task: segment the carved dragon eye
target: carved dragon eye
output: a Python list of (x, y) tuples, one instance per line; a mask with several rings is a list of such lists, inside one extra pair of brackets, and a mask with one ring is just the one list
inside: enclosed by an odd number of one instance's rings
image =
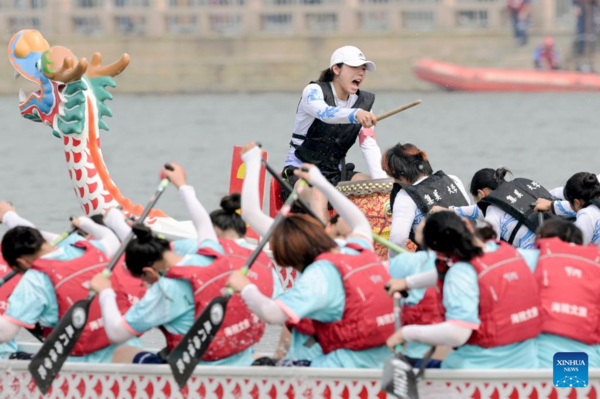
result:
[(41, 59), (37, 60), (35, 64), (35, 68), (39, 71), (41, 71), (41, 67), (42, 63), (41, 64)]

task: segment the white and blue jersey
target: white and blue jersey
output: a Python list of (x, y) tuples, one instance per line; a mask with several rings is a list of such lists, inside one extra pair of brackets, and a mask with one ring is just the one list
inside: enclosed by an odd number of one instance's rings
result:
[[(454, 212), (460, 216), (472, 220), (484, 221), (490, 224), (496, 234), (498, 239), (509, 242), (514, 230), (518, 223), (517, 219), (494, 205), (489, 205), (484, 216), (482, 211), (475, 205), (470, 206), (453, 208)], [(523, 225), (519, 229), (512, 243), (515, 248), (528, 249), (534, 249), (536, 237), (535, 233)]]
[[(465, 368), (478, 369), (501, 368), (538, 368), (535, 339), (530, 339), (517, 343), (489, 348), (483, 348), (477, 345), (466, 344), (449, 353), (442, 363), (442, 368)], [(479, 289), (477, 272), (470, 263), (458, 262), (451, 266), (445, 277), (444, 284), (443, 304), (446, 310), (446, 321), (461, 327), (477, 330), (481, 323), (479, 316)], [(532, 271), (535, 267), (538, 256), (537, 251), (519, 251)], [(500, 247), (495, 242), (487, 242), (486, 247), (486, 253), (495, 251)]]
[[(140, 335), (146, 331), (156, 327), (164, 327), (169, 333), (179, 335), (187, 333), (195, 321), (195, 304), (191, 283), (187, 280), (161, 277), (158, 282), (152, 285), (141, 300), (132, 306), (125, 315), (124, 319), (125, 327), (133, 334)], [(186, 266), (207, 267), (213, 263), (214, 258), (196, 254), (199, 249), (207, 247), (224, 254), (223, 249), (219, 243), (212, 240), (205, 240), (193, 250), (186, 249), (193, 254), (185, 255), (177, 266)], [(226, 358), (209, 362), (199, 362), (200, 365), (250, 366), (253, 362), (253, 348), (251, 347), (241, 352)], [(283, 292), (276, 270), (273, 267), (273, 299)], [(182, 245), (178, 250), (187, 251)]]
[[(345, 293), (343, 283), (338, 270), (331, 262), (324, 260), (319, 260), (308, 266), (295, 282), (294, 286), (278, 298), (276, 302), (287, 315), (292, 323), (297, 323), (300, 319), (307, 318), (326, 323), (341, 320), (345, 307)], [(381, 368), (386, 358), (390, 356), (389, 351), (384, 345), (361, 351), (354, 351), (346, 349), (338, 349), (326, 354), (321, 354), (312, 359), (311, 367), (332, 368)], [(364, 239), (350, 238), (347, 243), (354, 243), (372, 251), (371, 245)], [(340, 249), (343, 254), (355, 255), (359, 252), (346, 247)]]
[[(409, 252), (402, 253), (390, 260), (389, 271), (391, 278), (396, 279), (403, 279), (411, 275), (426, 272), (435, 268), (435, 264), (436, 256), (434, 252), (430, 251), (421, 251), (412, 253)], [(406, 347), (402, 352), (407, 356), (414, 359), (418, 359), (422, 358), (432, 346), (417, 342), (407, 342)], [(427, 289), (410, 289), (408, 292), (408, 297), (402, 299), (403, 305), (412, 306), (419, 304), (424, 297)]]
[[(48, 275), (38, 270), (27, 270), (9, 298), (9, 305), (4, 317), (16, 324), (28, 328), (33, 328), (37, 322), (46, 327), (55, 327), (59, 320), (58, 305), (54, 288)], [(79, 235), (73, 234), (59, 244), (57, 250), (42, 257), (42, 259), (49, 259), (63, 261), (70, 261), (83, 255), (85, 250), (71, 245), (85, 239)], [(69, 357), (67, 361), (78, 362), (110, 363), (115, 349), (118, 345), (111, 345), (105, 348), (84, 356), (74, 357)], [(121, 345), (142, 347), (138, 338), (134, 338)], [(93, 240), (89, 242), (105, 253), (104, 248), (100, 242)]]

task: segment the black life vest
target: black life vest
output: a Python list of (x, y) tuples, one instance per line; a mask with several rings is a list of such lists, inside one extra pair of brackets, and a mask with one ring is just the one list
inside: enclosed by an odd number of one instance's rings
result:
[(441, 206), (447, 208), (451, 206), (459, 207), (469, 205), (468, 201), (452, 179), (441, 170), (429, 176), (424, 180), (418, 184), (414, 185), (401, 185), (402, 189), (411, 197), (425, 217), (433, 206)]
[[(478, 202), (478, 207), (483, 211), (484, 216), (489, 205), (494, 205), (515, 218), (518, 222), (507, 242), (512, 244), (520, 227), (524, 225), (530, 230), (535, 232), (539, 226), (539, 222), (538, 215), (534, 211), (532, 206), (540, 197), (549, 200), (553, 200), (551, 193), (538, 183), (529, 179), (523, 178), (517, 178), (503, 183), (497, 188), (483, 199)], [(544, 212), (544, 219), (549, 219), (556, 217)]]
[[(405, 190), (407, 194), (411, 197), (425, 217), (433, 206), (441, 206), (447, 208), (451, 206), (459, 207), (469, 205), (467, 200), (454, 181), (450, 177), (440, 170), (429, 176), (418, 184), (414, 185), (408, 185), (397, 183), (394, 184), (390, 197), (390, 207), (393, 213), (393, 205), (397, 195), (401, 190)], [(411, 228), (408, 238), (417, 244), (418, 250), (421, 247), (416, 243), (413, 229)]]
[[(315, 119), (309, 128), (305, 137), (295, 133), (291, 136), (295, 139), (304, 140), (300, 145), (289, 142), (296, 149), (295, 154), (298, 159), (306, 163), (310, 163), (319, 167), (321, 171), (328, 172), (340, 172), (339, 167), (340, 163), (355, 142), (362, 127), (360, 124), (330, 124), (323, 122), (319, 119)], [(375, 95), (369, 92), (359, 90), (357, 93), (358, 99), (352, 107), (370, 111), (374, 103)], [(336, 107), (335, 96), (329, 82), (310, 82), (319, 85), (323, 92), (325, 102), (332, 107)]]

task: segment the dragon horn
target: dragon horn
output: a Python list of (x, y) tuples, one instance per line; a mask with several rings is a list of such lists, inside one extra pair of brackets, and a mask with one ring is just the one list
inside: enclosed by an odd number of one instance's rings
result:
[(86, 75), (91, 78), (103, 76), (109, 76), (114, 77), (124, 71), (129, 64), (130, 60), (130, 56), (125, 53), (120, 57), (120, 59), (111, 64), (103, 66), (101, 65), (102, 61), (102, 56), (99, 52), (95, 52), (93, 56), (90, 68), (88, 68)]

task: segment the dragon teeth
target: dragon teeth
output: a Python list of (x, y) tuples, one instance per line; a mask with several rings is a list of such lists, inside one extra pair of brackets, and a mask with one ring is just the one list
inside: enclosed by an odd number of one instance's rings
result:
[(27, 99), (27, 97), (23, 89), (20, 89), (19, 92), (19, 101), (22, 103), (26, 101)]

